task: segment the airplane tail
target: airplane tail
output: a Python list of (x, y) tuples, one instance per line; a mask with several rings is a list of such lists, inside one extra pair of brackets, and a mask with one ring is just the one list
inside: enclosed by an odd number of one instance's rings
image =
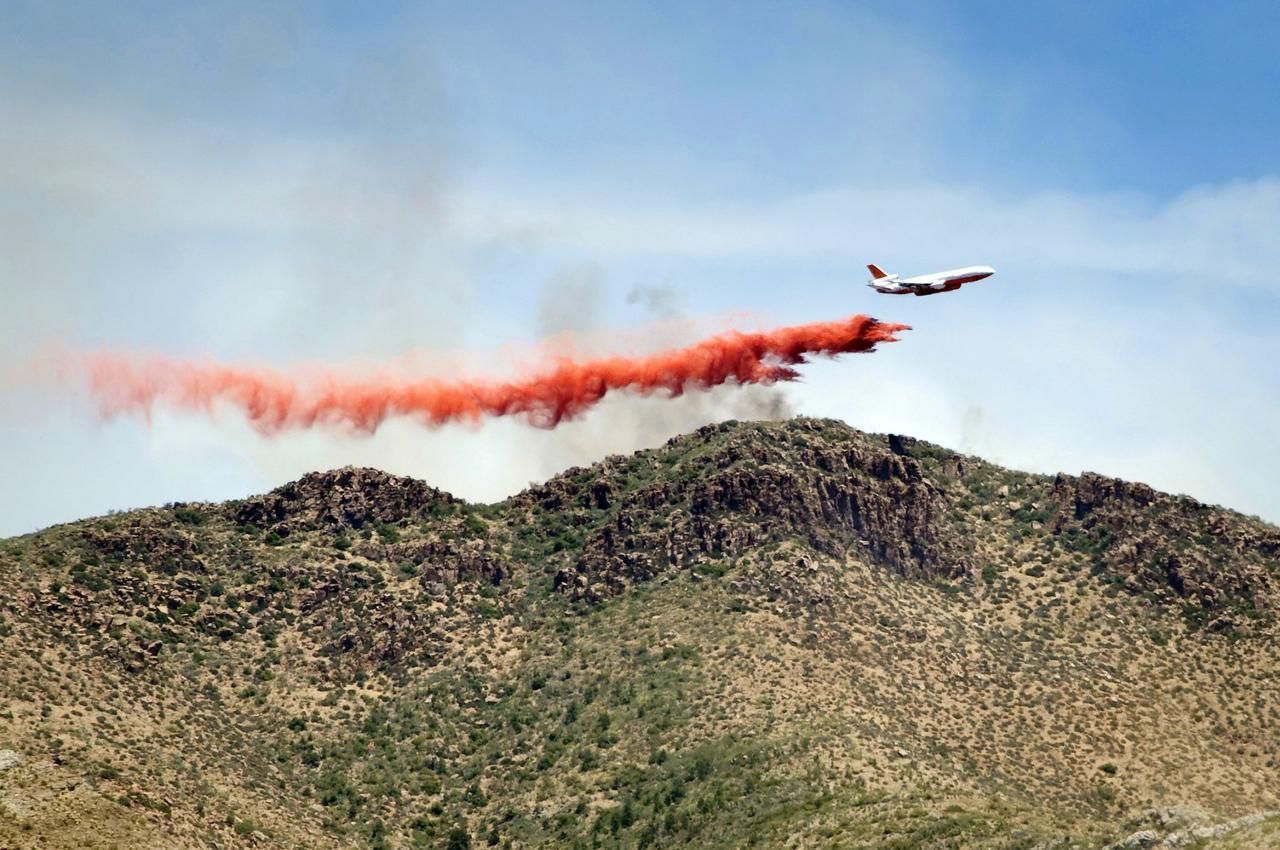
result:
[(873, 279), (878, 280), (889, 276), (877, 266), (873, 264), (869, 264), (867, 267), (872, 276)]

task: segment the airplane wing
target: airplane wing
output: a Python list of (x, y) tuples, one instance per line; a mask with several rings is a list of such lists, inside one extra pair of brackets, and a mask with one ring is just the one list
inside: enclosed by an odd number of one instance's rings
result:
[(916, 287), (912, 290), (916, 296), (924, 296), (946, 292), (954, 291), (961, 288), (961, 284), (942, 282), (925, 287)]

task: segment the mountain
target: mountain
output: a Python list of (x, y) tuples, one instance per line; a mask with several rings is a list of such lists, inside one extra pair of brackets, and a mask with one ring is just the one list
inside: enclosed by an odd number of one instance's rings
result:
[(471, 505), (419, 481), (353, 467), (309, 475), (264, 495), (223, 504), (178, 504), (70, 523), (0, 544), (0, 848), (822, 847), (925, 848), (1280, 847), (1280, 529), (1253, 518), (1096, 474), (1044, 476), (1012, 471), (908, 437), (867, 435), (834, 421), (797, 419), (780, 423), (727, 423), (565, 473), (496, 505)]

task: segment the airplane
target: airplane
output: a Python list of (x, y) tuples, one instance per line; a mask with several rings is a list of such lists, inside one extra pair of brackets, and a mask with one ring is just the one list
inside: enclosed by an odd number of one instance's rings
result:
[(902, 278), (898, 275), (887, 274), (874, 264), (866, 266), (873, 277), (867, 285), (883, 294), (911, 294), (923, 296), (956, 290), (965, 284), (986, 278), (994, 274), (995, 270), (988, 266), (974, 266), (907, 278)]

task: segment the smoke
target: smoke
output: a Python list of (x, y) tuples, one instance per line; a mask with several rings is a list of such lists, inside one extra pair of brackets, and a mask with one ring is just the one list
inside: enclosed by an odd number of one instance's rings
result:
[(961, 419), (960, 428), (959, 447), (962, 452), (973, 454), (977, 453), (984, 428), (984, 417), (983, 408), (976, 406), (969, 406), (965, 411)]
[[(512, 460), (503, 467), (513, 480), (537, 482), (573, 466), (587, 465), (606, 456), (660, 445), (670, 438), (709, 423), (733, 419), (788, 419), (793, 413), (780, 386), (730, 383), (665, 399), (661, 404), (629, 392), (611, 393), (586, 416), (553, 431), (505, 429), (500, 441)], [(750, 317), (693, 317), (686, 315), (678, 289), (666, 283), (643, 283), (619, 292), (598, 262), (570, 264), (548, 278), (541, 288), (533, 311), (535, 335), (547, 341), (540, 347), (541, 353), (579, 358), (603, 356), (621, 350), (647, 352), (676, 349), (730, 327), (761, 327)], [(616, 309), (621, 301), (648, 319), (639, 328), (620, 333)], [(517, 354), (507, 362), (528, 362)], [(490, 493), (505, 496), (509, 491), (499, 489)]]
[(681, 348), (640, 356), (615, 356), (578, 361), (561, 356), (524, 377), (511, 380), (456, 379), (408, 379), (387, 374), (356, 378), (323, 369), (297, 376), (269, 370), (167, 359), (91, 353), (78, 362), (105, 416), (127, 413), (148, 415), (156, 405), (208, 414), (220, 403), (238, 410), (262, 433), (324, 425), (371, 434), (390, 417), (407, 416), (432, 427), (457, 422), (476, 423), (487, 417), (516, 417), (545, 430), (582, 415), (612, 391), (627, 390), (640, 395), (682, 396), (687, 390), (705, 390), (730, 383), (767, 385), (799, 378), (796, 368), (812, 354), (831, 356), (873, 350), (878, 343), (896, 341), (896, 333), (908, 327), (857, 315), (845, 319), (755, 332), (729, 331)]
[(580, 264), (566, 269), (551, 277), (539, 294), (535, 327), (539, 336), (545, 338), (571, 334), (577, 339), (600, 326), (600, 316), (602, 305), (602, 271), (596, 264)]
[[(680, 408), (647, 406), (640, 414), (653, 420), (654, 430), (662, 432), (663, 439), (676, 433), (682, 433), (720, 418), (760, 420), (778, 420), (790, 418), (794, 414), (791, 406), (782, 390), (774, 385), (757, 385), (751, 387), (709, 392), (685, 397), (685, 404)], [(674, 321), (683, 315), (678, 294), (673, 286), (665, 284), (637, 284), (627, 293), (627, 303), (642, 306), (655, 320)]]
[(638, 284), (632, 288), (627, 297), (627, 303), (641, 305), (653, 316), (664, 319), (674, 318), (680, 315), (677, 296), (674, 288), (666, 284)]

